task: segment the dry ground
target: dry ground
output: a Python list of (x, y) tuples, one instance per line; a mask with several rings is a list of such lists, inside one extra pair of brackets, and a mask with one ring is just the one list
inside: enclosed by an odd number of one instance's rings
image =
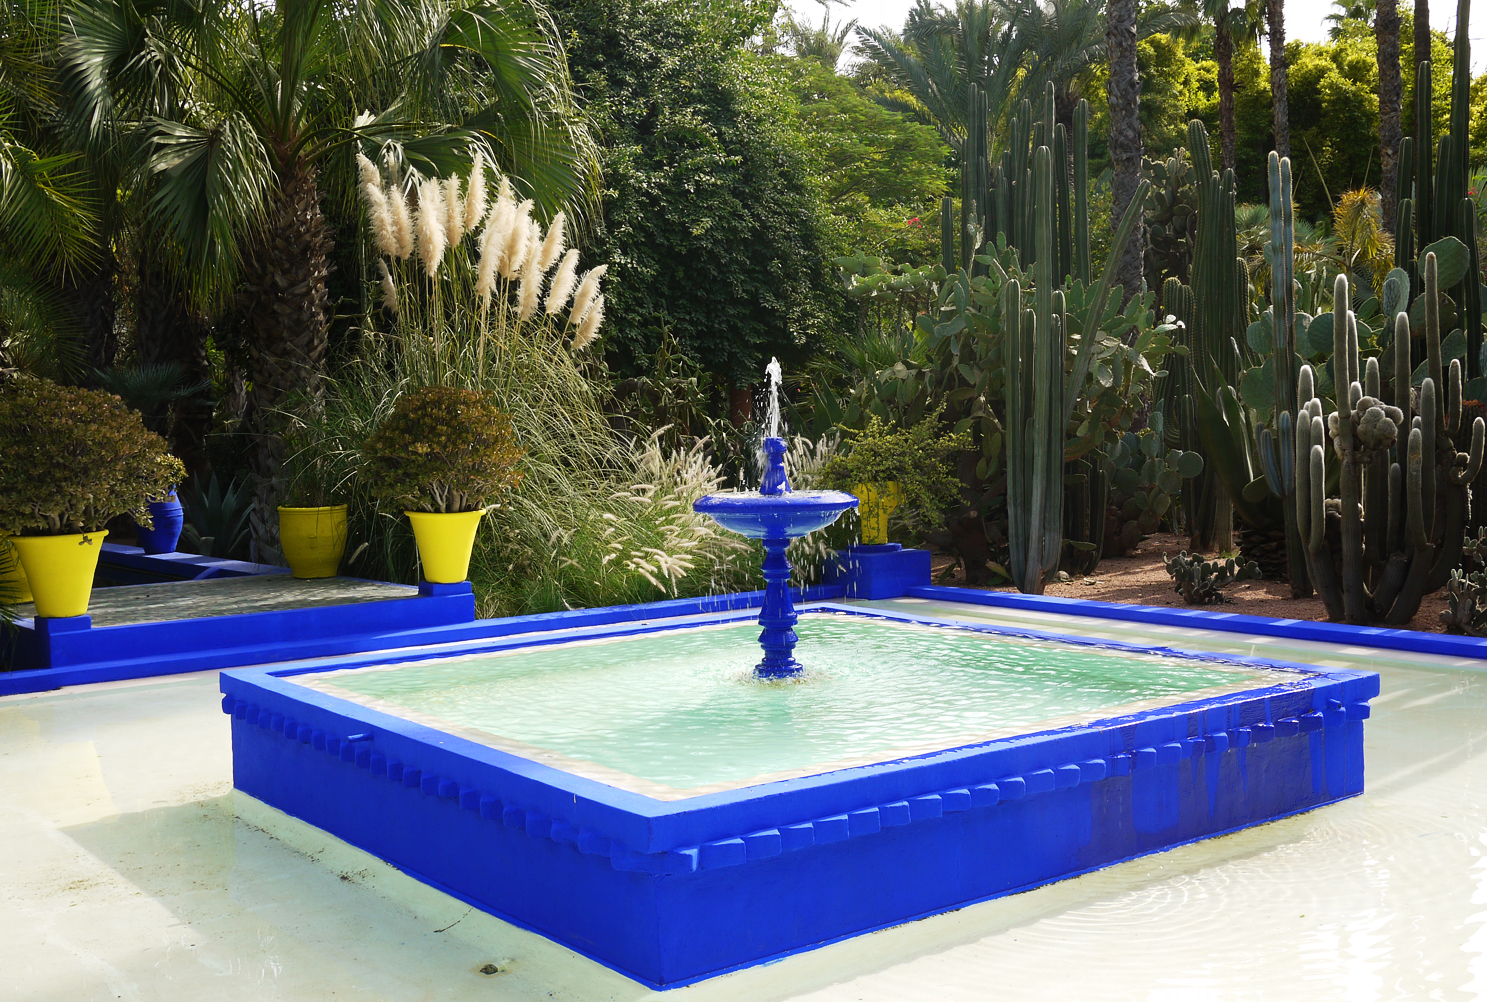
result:
[[(1103, 559), (1092, 576), (1048, 585), (1046, 595), (1153, 606), (1183, 606), (1183, 600), (1174, 590), (1162, 560), (1163, 553), (1174, 554), (1188, 546), (1186, 536), (1159, 534), (1147, 538), (1132, 556)], [(1215, 608), (1224, 611), (1267, 617), (1321, 620), (1328, 618), (1322, 603), (1318, 598), (1292, 599), (1288, 583), (1271, 581), (1243, 581), (1226, 587), (1225, 594), (1231, 601)], [(1442, 633), (1440, 612), (1447, 607), (1443, 590), (1425, 598), (1418, 613), (1408, 625), (1409, 629)], [(953, 561), (947, 556), (936, 555), (933, 578), (938, 583), (965, 586), (964, 577), (959, 574), (942, 581), (941, 574)], [(991, 590), (1012, 591), (1011, 586), (999, 586)]]

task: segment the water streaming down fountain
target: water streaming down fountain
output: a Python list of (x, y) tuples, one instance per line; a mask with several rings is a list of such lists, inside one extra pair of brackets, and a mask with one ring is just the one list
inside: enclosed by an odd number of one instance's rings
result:
[(842, 513), (859, 505), (856, 496), (840, 491), (793, 491), (784, 466), (786, 444), (779, 434), (781, 370), (778, 360), (772, 358), (766, 370), (767, 402), (763, 476), (758, 491), (715, 493), (696, 500), (693, 510), (709, 516), (730, 531), (761, 540), (765, 553), (761, 569), (767, 585), (759, 617), (761, 629), (759, 641), (765, 655), (754, 671), (760, 679), (788, 678), (799, 675), (804, 668), (792, 655), (798, 640), (794, 627), (798, 619), (789, 590), (791, 566), (785, 554), (790, 541), (832, 524)]

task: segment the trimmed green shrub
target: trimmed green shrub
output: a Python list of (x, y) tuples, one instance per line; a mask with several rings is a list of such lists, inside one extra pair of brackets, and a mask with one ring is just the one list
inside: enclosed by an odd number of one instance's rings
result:
[(165, 496), (186, 475), (182, 463), (168, 453), (165, 440), (144, 426), (141, 415), (107, 392), (58, 385), (43, 379), (25, 378), (12, 381), (0, 391), (0, 531), (20, 535), (56, 535), (98, 531), (112, 517), (129, 512), (141, 526), (153, 526), (145, 502)]
[(522, 458), (510, 418), (480, 392), (452, 387), (432, 386), (405, 393), (366, 443), (364, 477), (371, 492), (385, 500), (401, 503), (408, 510), (435, 512), (475, 511), (495, 502), (520, 482), (523, 474), (517, 468)]

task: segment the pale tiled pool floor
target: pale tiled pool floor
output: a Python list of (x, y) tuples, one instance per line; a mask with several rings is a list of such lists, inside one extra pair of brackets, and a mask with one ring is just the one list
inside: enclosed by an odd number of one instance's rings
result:
[[(632, 1000), (653, 994), (598, 964), (438, 893), (333, 838), (232, 791), (227, 721), (220, 712), (215, 672), (0, 698), (0, 998), (73, 1002), (99, 999), (176, 1000)], [(1368, 793), (1344, 804), (1106, 869), (1091, 875), (835, 945), (667, 994), (678, 1000), (968, 1000), (999, 999), (1288, 1000), (1457, 999), (1487, 994), (1487, 883), (1481, 854), (1487, 843), (1487, 665), (1399, 655), (1361, 661), (1356, 653), (1258, 638), (1100, 623), (1119, 638), (1376, 669), (1384, 690), (1368, 723)], [(1095, 626), (1094, 621), (1043, 621), (990, 609), (937, 605), (934, 613), (1073, 631)]]

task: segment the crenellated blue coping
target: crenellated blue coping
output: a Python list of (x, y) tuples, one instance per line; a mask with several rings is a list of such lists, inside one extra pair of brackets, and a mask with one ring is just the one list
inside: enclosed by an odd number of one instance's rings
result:
[[(999, 804), (1208, 755), (1234, 753), (1253, 744), (1304, 737), (1314, 731), (1370, 717), (1369, 696), (1349, 703), (1326, 697), (1325, 704), (1309, 711), (1222, 730), (1205, 731), (1104, 756), (1082, 759), (949, 789), (942, 789), (844, 812), (660, 851), (629, 845), (575, 819), (554, 816), (505, 798), (511, 793), (480, 788), (377, 751), (374, 734), (339, 735), (229, 694), (222, 697), (223, 712), (249, 725), (253, 724), (393, 783), (420, 790), (424, 795), (453, 800), (486, 820), (524, 831), (527, 836), (569, 844), (583, 854), (607, 856), (614, 870), (662, 874), (680, 874), (743, 864), (856, 837), (874, 836), (886, 829), (936, 819), (957, 812), (995, 809)], [(1192, 722), (1200, 727), (1209, 714), (1197, 713)]]
[[(998, 804), (1212, 754), (1217, 755), (1367, 718), (1380, 684), (1376, 674), (1238, 656), (1204, 654), (817, 602), (800, 611), (839, 613), (1125, 651), (1295, 672), (1295, 681), (1049, 731), (1037, 732), (758, 786), (665, 802), (625, 791), (289, 682), (300, 674), (405, 661), (408, 652), (223, 672), (223, 709), (237, 719), (345, 759), (343, 735), (364, 735), (355, 763), (377, 776), (453, 800), (529, 835), (573, 844), (583, 853), (609, 856), (613, 868), (669, 875), (727, 866), (862, 836), (960, 811), (992, 809)], [(746, 615), (724, 613), (682, 624), (649, 622), (605, 630), (515, 636), (480, 644), (418, 651), (418, 660), (747, 620)]]
[(950, 586), (918, 585), (907, 588), (903, 593), (913, 598), (1067, 615), (1226, 632), (1453, 657), (1487, 659), (1487, 638), (1431, 633), (1400, 628), (1352, 625), (1340, 623), (1253, 616), (1211, 608), (1156, 607), (1012, 592), (996, 592)]

